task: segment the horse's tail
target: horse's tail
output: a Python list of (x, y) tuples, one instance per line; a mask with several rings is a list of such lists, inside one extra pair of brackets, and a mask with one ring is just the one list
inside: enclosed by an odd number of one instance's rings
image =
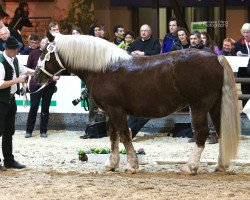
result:
[(238, 103), (238, 99), (234, 75), (232, 69), (230, 65), (224, 56), (218, 56), (218, 60), (224, 69), (224, 77), (222, 91), (221, 115), (220, 136), (220, 153), (221, 159), (219, 159), (220, 165), (225, 167), (229, 166), (231, 159), (235, 159), (237, 155), (238, 144), (240, 137), (240, 117)]

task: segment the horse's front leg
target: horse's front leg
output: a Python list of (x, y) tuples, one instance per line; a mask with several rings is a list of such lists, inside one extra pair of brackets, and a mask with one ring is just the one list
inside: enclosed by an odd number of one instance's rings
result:
[(136, 171), (139, 167), (138, 157), (137, 156), (132, 143), (132, 135), (131, 131), (127, 128), (127, 130), (123, 132), (120, 132), (121, 142), (123, 143), (126, 150), (127, 158), (127, 165), (126, 172), (131, 173), (136, 173)]
[(201, 155), (205, 147), (205, 143), (209, 133), (208, 125), (207, 120), (207, 114), (208, 113), (199, 111), (200, 112), (194, 112), (196, 111), (192, 110), (192, 117), (193, 123), (195, 130), (195, 141), (196, 143), (194, 149), (189, 158), (188, 162), (182, 169), (183, 172), (186, 173), (193, 175), (196, 174), (199, 167)]
[[(122, 143), (123, 143), (126, 150), (127, 158), (127, 167), (126, 171), (129, 173), (135, 173), (138, 168), (139, 168), (138, 159), (136, 154), (132, 143), (131, 134), (128, 128), (127, 117), (125, 113), (121, 110), (118, 110), (113, 108), (109, 113), (109, 119), (111, 126), (111, 130), (110, 130), (112, 133), (112, 128), (115, 134), (110, 135), (111, 141), (111, 146), (110, 165), (111, 167), (115, 167), (116, 163), (120, 161), (119, 160), (115, 158), (119, 157), (119, 148), (118, 144), (120, 139)], [(120, 138), (118, 136), (119, 134)]]
[(108, 160), (106, 161), (105, 166), (106, 170), (111, 171), (115, 171), (115, 169), (119, 168), (120, 157), (119, 152), (119, 141), (120, 139), (118, 134), (113, 125), (112, 121), (110, 119), (109, 121), (109, 132), (111, 144), (111, 152)]

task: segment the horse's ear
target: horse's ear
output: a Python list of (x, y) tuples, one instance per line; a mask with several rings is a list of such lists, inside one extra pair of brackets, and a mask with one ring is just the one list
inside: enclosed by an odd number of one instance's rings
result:
[(46, 32), (47, 39), (48, 37), (49, 42), (53, 42), (55, 38), (50, 32), (48, 29)]

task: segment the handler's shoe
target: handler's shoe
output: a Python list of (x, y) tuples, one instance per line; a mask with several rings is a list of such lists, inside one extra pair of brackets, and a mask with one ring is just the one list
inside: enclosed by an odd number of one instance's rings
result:
[(40, 136), (44, 138), (47, 138), (47, 133), (43, 132), (39, 134), (41, 135)]
[(26, 166), (21, 164), (14, 160), (10, 160), (12, 161), (7, 161), (9, 162), (4, 161), (4, 166), (7, 168), (22, 169), (26, 167)]
[(32, 133), (26, 132), (25, 137), (25, 138), (29, 138), (32, 137)]
[(8, 169), (0, 164), (0, 171), (6, 171)]

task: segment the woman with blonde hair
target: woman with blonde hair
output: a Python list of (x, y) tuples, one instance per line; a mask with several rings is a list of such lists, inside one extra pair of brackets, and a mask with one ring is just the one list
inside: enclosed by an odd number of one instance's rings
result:
[[(234, 54), (236, 54), (238, 56), (246, 56), (250, 57), (250, 23), (244, 23), (242, 27), (240, 31), (241, 31), (242, 37), (235, 43)], [(237, 77), (250, 77), (250, 73), (249, 75), (246, 70), (248, 68), (244, 67), (239, 67), (237, 75)], [(242, 82), (241, 86), (242, 94), (250, 94), (250, 85), (248, 84), (243, 84)], [(242, 103), (244, 107), (247, 102), (247, 100), (243, 100)]]

